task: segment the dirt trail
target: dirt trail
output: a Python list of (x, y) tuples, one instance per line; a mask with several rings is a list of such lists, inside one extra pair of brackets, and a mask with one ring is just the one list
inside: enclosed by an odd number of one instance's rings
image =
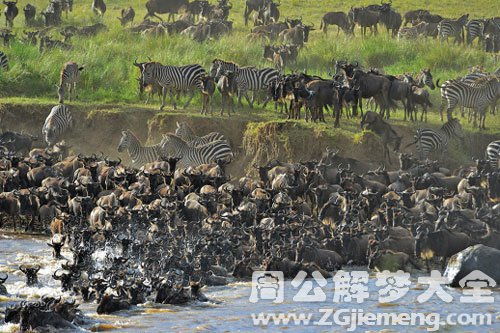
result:
[[(277, 158), (283, 161), (296, 161), (320, 158), (322, 152), (328, 147), (341, 149), (342, 155), (378, 165), (382, 162), (382, 150), (378, 138), (369, 132), (358, 137), (355, 142), (347, 135), (338, 133), (333, 136), (324, 131), (307, 128), (296, 122), (279, 121), (273, 122), (251, 122), (233, 117), (229, 119), (204, 117), (180, 113), (160, 113), (151, 109), (135, 107), (106, 105), (95, 105), (91, 106), (69, 106), (76, 121), (75, 129), (67, 139), (75, 153), (94, 153), (102, 151), (106, 155), (113, 158), (121, 157), (125, 162), (129, 161), (127, 154), (118, 154), (116, 149), (122, 130), (131, 128), (143, 143), (152, 144), (159, 142), (162, 133), (173, 132), (178, 121), (186, 121), (199, 136), (214, 131), (222, 132), (229, 140), (237, 157), (228, 170), (233, 177), (239, 177), (251, 171), (253, 163), (264, 163), (268, 160)], [(0, 131), (8, 130), (23, 131), (41, 137), (41, 129), (45, 119), (53, 105), (45, 104), (0, 104)], [(482, 156), (483, 148), (495, 138), (491, 135), (471, 134), (468, 140), (469, 151), (476, 156)], [(453, 167), (470, 160), (473, 154), (464, 154), (464, 149), (455, 147), (444, 159)], [(398, 125), (397, 131), (409, 141), (413, 135), (413, 129)]]

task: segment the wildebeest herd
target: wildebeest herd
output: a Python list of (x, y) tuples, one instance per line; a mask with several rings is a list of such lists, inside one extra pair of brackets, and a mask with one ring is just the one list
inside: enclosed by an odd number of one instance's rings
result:
[[(255, 26), (248, 37), (251, 40), (264, 40), (263, 57), (274, 64), (274, 68), (259, 68), (251, 66), (241, 66), (231, 61), (214, 59), (208, 72), (200, 64), (188, 64), (184, 66), (166, 66), (154, 61), (133, 64), (140, 69), (139, 93), (148, 92), (148, 99), (157, 94), (162, 97), (161, 110), (166, 104), (166, 94), (170, 94), (174, 110), (177, 105), (173, 96), (188, 92), (190, 96), (185, 106), (189, 105), (195, 91), (202, 93), (202, 113), (212, 113), (212, 97), (217, 89), (222, 96), (221, 115), (226, 108), (229, 115), (234, 111), (233, 96), (238, 96), (238, 106), (243, 96), (252, 108), (256, 99), (262, 99), (264, 108), (271, 99), (287, 112), (287, 118), (299, 119), (303, 107), (306, 120), (326, 121), (322, 111), (333, 109), (334, 125), (339, 127), (342, 108), (352, 105), (352, 113), (346, 110), (346, 116), (357, 115), (358, 105), (362, 109), (362, 98), (371, 98), (380, 109), (381, 115), (389, 118), (390, 110), (398, 107), (398, 101), (402, 103), (405, 119), (416, 120), (416, 107), (422, 107), (421, 120), (427, 119), (427, 110), (432, 107), (429, 94), (424, 88), (436, 89), (430, 69), (424, 69), (416, 75), (385, 75), (383, 69), (363, 68), (357, 61), (332, 60), (331, 68), (325, 68), (331, 75), (327, 78), (295, 72), (284, 76), (284, 70), (296, 62), (299, 52), (308, 41), (314, 26), (305, 24), (301, 17), (280, 19), (279, 3), (268, 0), (247, 0), (244, 14), (245, 24), (253, 14)], [(443, 39), (454, 38), (455, 42), (473, 44), (475, 40), (497, 53), (500, 41), (500, 23), (498, 18), (472, 19), (466, 14), (457, 19), (449, 19), (422, 9), (410, 11), (403, 15), (395, 11), (391, 2), (353, 8), (348, 12), (328, 12), (321, 20), (320, 28), (326, 32), (329, 25), (336, 25), (347, 34), (353, 34), (357, 25), (365, 36), (367, 27), (375, 34), (380, 23), (392, 36), (407, 37), (429, 36)], [(232, 31), (234, 22), (228, 20), (232, 4), (226, 0), (211, 5), (207, 0), (151, 0), (146, 3), (147, 13), (142, 22), (129, 28), (129, 32), (155, 36), (181, 33), (199, 41), (217, 38)], [(440, 112), (446, 107), (449, 121), (456, 105), (472, 109), (469, 119), (476, 125), (479, 117), (479, 128), (485, 128), (486, 109), (490, 106), (493, 113), (499, 93), (498, 72), (489, 73), (476, 66), (467, 76), (444, 82), (441, 88), (442, 101)], [(108, 28), (102, 23), (80, 27), (69, 25), (58, 28), (62, 23), (62, 14), (72, 12), (73, 0), (51, 0), (47, 8), (42, 11), (43, 22), (36, 19), (36, 7), (28, 4), (24, 9), (26, 26), (46, 26), (38, 30), (24, 31), (23, 42), (38, 45), (41, 51), (52, 48), (71, 49), (71, 37), (76, 36), (93, 36)], [(69, 61), (63, 67), (58, 88), (59, 102), (63, 103), (66, 90), (74, 91), (83, 67)], [(18, 13), (17, 2), (5, 2), (6, 25), (11, 26)], [(128, 7), (121, 10), (119, 20), (123, 27), (135, 19), (135, 9)], [(101, 16), (107, 11), (103, 0), (94, 0), (91, 7), (94, 13)], [(8, 55), (2, 52), (0, 56), (0, 68), (7, 69), (9, 65)], [(6, 46), (15, 36), (8, 30), (1, 32)], [(164, 22), (158, 14), (168, 14), (168, 21), (173, 20), (176, 13), (181, 15), (175, 22)], [(63, 36), (63, 40), (54, 39), (50, 34), (56, 30)], [(282, 45), (268, 44), (278, 39)], [(159, 18), (161, 22), (154, 22), (149, 18)]]
[[(161, 155), (154, 161), (136, 169), (101, 155), (67, 155), (67, 148), (59, 143), (51, 151), (32, 149), (26, 157), (11, 152), (16, 148), (19, 152), (29, 150), (30, 136), (21, 141), (17, 133), (3, 133), (0, 141), (5, 142), (10, 134), (10, 150), (4, 150), (0, 160), (0, 179), (3, 191), (0, 195), (1, 226), (51, 233), (47, 244), (61, 265), (51, 276), (60, 282), (66, 298), (43, 297), (38, 301), (24, 301), (5, 308), (5, 322), (19, 323), (22, 330), (51, 326), (57, 328), (72, 328), (87, 322), (78, 309), (79, 302), (97, 302), (97, 313), (112, 313), (148, 301), (166, 304), (184, 304), (194, 301), (208, 302), (200, 287), (224, 285), (233, 279), (249, 279), (254, 270), (280, 270), (290, 279), (301, 270), (308, 272), (319, 271), (326, 277), (339, 268), (357, 264), (378, 270), (423, 269), (422, 259), (428, 269), (435, 259), (445, 260), (457, 252), (473, 244), (481, 244), (500, 249), (500, 175), (498, 164), (500, 142), (493, 142), (488, 148), (489, 160), (476, 160), (475, 164), (452, 171), (433, 161), (422, 162), (408, 154), (399, 154), (399, 170), (375, 169), (363, 162), (339, 156), (338, 151), (327, 149), (321, 159), (295, 163), (285, 163), (275, 160), (261, 166), (255, 166), (259, 179), (247, 177), (231, 179), (224, 160), (196, 166), (180, 165), (181, 158)], [(28, 286), (42, 287), (36, 276), (41, 266), (34, 262), (19, 266)], [(370, 117), (379, 115), (367, 112), (363, 121), (363, 126), (381, 126)], [(194, 139), (199, 144), (211, 139), (225, 140), (216, 133)], [(9, 291), (2, 285), (9, 277), (3, 274), (0, 278), (0, 293), (5, 294)], [(97, 265), (95, 253), (108, 253)], [(124, 145), (129, 132), (124, 132), (119, 147)], [(60, 253), (64, 248), (72, 254), (65, 257)], [(187, 130), (179, 123), (179, 134)], [(389, 134), (386, 141), (393, 142), (395, 138)]]

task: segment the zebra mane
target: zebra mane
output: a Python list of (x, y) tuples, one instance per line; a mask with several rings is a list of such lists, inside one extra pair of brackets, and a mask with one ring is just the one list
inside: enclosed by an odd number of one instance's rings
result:
[(176, 122), (177, 127), (176, 131), (177, 133), (177, 130), (181, 130), (186, 131), (188, 135), (193, 135), (195, 134), (191, 127), (186, 123), (188, 122)]
[[(131, 130), (127, 129), (127, 130), (122, 131), (122, 133), (126, 133), (133, 139), (131, 140), (135, 140), (140, 146), (144, 148), (149, 147), (153, 147), (151, 146), (147, 146), (143, 145), (141, 141), (139, 139)], [(154, 144), (153, 146), (155, 146)]]
[(242, 67), (240, 65), (234, 62), (230, 61), (228, 61), (220, 59), (215, 59), (214, 58), (213, 63), (221, 63), (230, 64), (234, 65), (238, 67)]
[(499, 77), (498, 76), (493, 74), (494, 75), (485, 75), (487, 76), (477, 78), (474, 82), (474, 84), (486, 84), (494, 81), (498, 81)]
[(162, 144), (168, 141), (175, 144), (186, 145), (188, 145), (186, 141), (185, 141), (177, 135), (173, 133), (166, 133), (168, 134), (163, 134), (163, 137)]

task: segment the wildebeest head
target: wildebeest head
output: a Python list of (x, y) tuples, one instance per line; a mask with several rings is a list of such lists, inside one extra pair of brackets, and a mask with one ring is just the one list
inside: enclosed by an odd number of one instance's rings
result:
[(26, 285), (28, 286), (32, 286), (37, 284), (38, 282), (37, 275), (38, 271), (42, 268), (38, 265), (32, 266), (28, 266), (23, 264), (19, 266), (19, 268), (26, 276)]
[(364, 114), (362, 119), (360, 125), (363, 130), (364, 126), (369, 125), (375, 122), (380, 119), (380, 117), (377, 113), (370, 111), (369, 111)]

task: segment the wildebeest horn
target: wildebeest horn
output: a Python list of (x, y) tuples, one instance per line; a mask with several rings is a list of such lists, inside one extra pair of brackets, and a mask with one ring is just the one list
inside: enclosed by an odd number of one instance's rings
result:
[(3, 273), (5, 274), (4, 276), (6, 277), (0, 277), (0, 284), (2, 284), (8, 279), (8, 275), (7, 273)]
[(19, 266), (19, 270), (20, 270), (24, 273), (26, 270), (26, 265), (23, 264)]
[(136, 58), (133, 63), (133, 65), (137, 67), (141, 67), (141, 64), (137, 62), (137, 58)]
[(58, 275), (57, 276), (57, 272), (61, 270), (62, 269), (57, 269), (53, 274), (53, 276), (52, 274), (53, 279), (57, 280), (61, 279), (62, 274)]

